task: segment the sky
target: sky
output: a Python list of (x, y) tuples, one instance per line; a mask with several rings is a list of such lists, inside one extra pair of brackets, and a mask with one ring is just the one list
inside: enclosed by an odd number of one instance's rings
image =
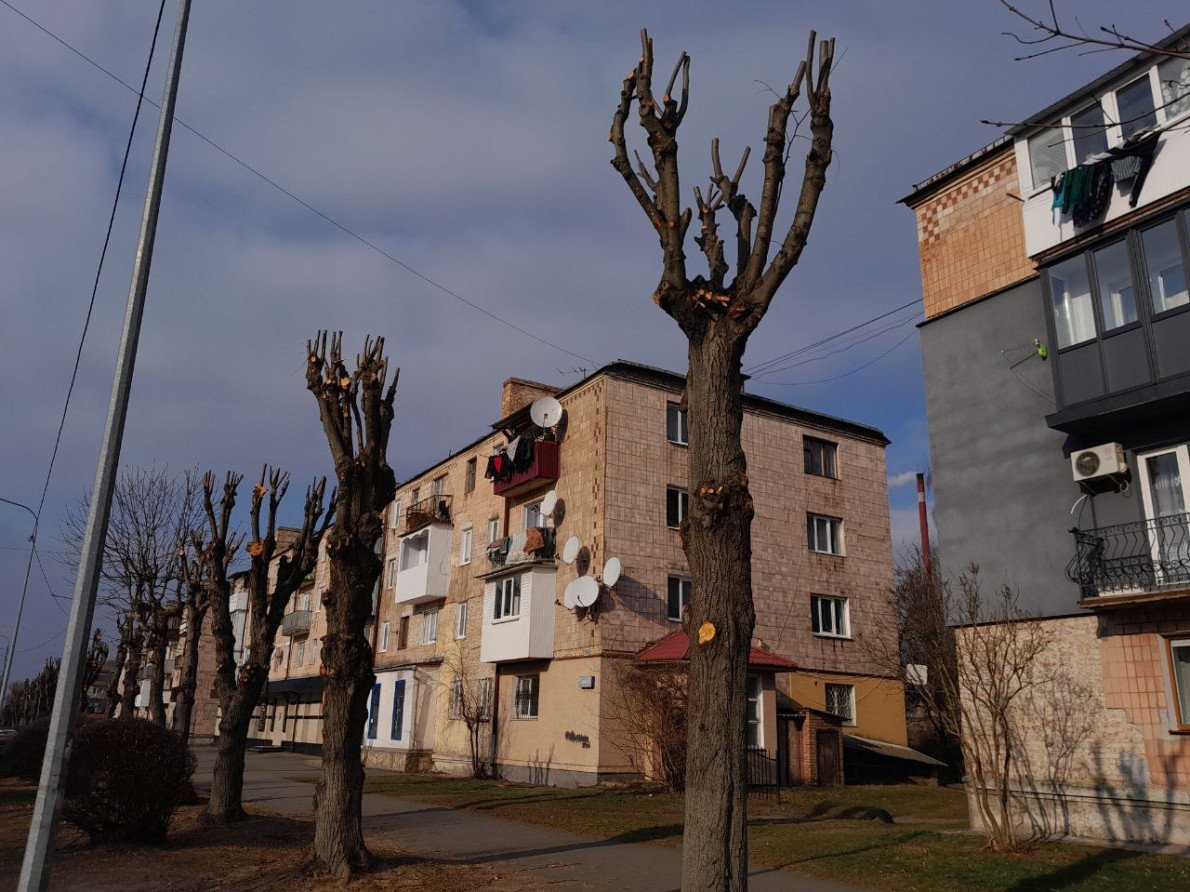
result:
[[(746, 370), (921, 297), (913, 215), (897, 202), (914, 184), (999, 135), (979, 119), (1021, 120), (1120, 61), (1119, 56), (1059, 54), (1023, 63), (1007, 31), (1021, 29), (995, 0), (943, 0), (721, 3), (533, 2), (351, 2), (199, 0), (193, 8), (176, 116), (282, 187), (409, 267), (560, 350), (504, 326), (362, 243), (184, 128), (174, 130), (122, 464), (246, 470), (271, 462), (289, 469), (296, 485), (331, 469), (312, 399), (304, 388), (305, 341), (319, 328), (343, 329), (349, 350), (381, 333), (401, 374), (390, 459), (401, 479), (481, 434), (498, 415), (501, 382), (511, 374), (565, 386), (607, 361), (621, 358), (683, 371), (685, 343), (675, 324), (648, 300), (661, 272), (659, 248), (642, 213), (609, 163), (608, 129), (622, 79), (638, 58), (640, 26), (651, 28), (661, 78), (683, 49), (693, 55), (691, 107), (680, 135), (684, 186), (704, 182), (713, 135), (732, 165), (745, 144), (754, 150), (743, 191), (757, 199), (767, 106), (797, 68), (810, 27), (838, 40), (833, 85), (836, 155), (807, 249), (747, 349)], [(36, 507), (70, 375), (136, 96), (8, 9), (0, 5), (0, 403), (0, 496)], [(60, 651), (74, 579), (61, 563), (59, 529), (66, 507), (91, 485), (109, 393), (158, 112), (144, 107), (42, 524), (14, 670), (19, 679)], [(917, 535), (913, 474), (930, 463), (914, 308), (751, 379), (754, 393), (877, 426), (887, 433), (893, 536), (898, 545)], [(128, 0), (6, 0), (128, 83), (140, 83), (158, 4)], [(0, 636), (11, 636), (27, 555), (30, 516), (0, 503)], [(178, 0), (168, 0), (147, 95), (159, 102)], [(1129, 6), (1129, 28), (1156, 37), (1173, 5), (1142, 0)], [(1119, 3), (1078, 0), (1084, 23), (1112, 23)], [(691, 241), (687, 253), (693, 269), (702, 258)]]

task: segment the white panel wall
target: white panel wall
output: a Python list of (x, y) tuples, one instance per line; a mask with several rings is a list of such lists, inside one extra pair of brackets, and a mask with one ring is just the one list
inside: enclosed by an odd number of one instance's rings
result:
[[(424, 531), (419, 531), (416, 536), (428, 531), (427, 563), (398, 572), (396, 583), (396, 603), (417, 604), (445, 598), (447, 594), (451, 567), (452, 527), (442, 524), (432, 524)], [(397, 548), (397, 554), (400, 561), (401, 547)]]
[(538, 567), (522, 571), (520, 615), (513, 618), (493, 619), (496, 585), (496, 580), (488, 580), (484, 588), (481, 660), (485, 662), (496, 662), (527, 659), (548, 659), (553, 657), (556, 591), (556, 569), (548, 567)]

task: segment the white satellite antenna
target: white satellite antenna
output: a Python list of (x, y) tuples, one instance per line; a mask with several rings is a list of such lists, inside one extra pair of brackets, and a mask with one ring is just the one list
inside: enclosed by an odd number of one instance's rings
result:
[(574, 563), (582, 547), (582, 541), (576, 536), (570, 536), (564, 544), (562, 552), (562, 558), (563, 562), (569, 565)]
[(555, 490), (550, 490), (544, 497), (540, 506), (540, 511), (543, 516), (552, 516), (557, 505), (558, 497)]
[(615, 586), (621, 575), (622, 569), (622, 563), (618, 557), (610, 557), (604, 565), (602, 575), (602, 581), (604, 585), (610, 588)]
[(563, 407), (555, 397), (541, 397), (530, 405), (530, 416), (535, 425), (541, 428), (552, 428), (560, 422), (564, 413)]
[(565, 588), (562, 603), (565, 608), (573, 610), (576, 605), (575, 588), (580, 579), (577, 579), (570, 582)]
[(600, 585), (594, 577), (588, 576), (583, 576), (573, 581), (567, 589), (573, 588), (573, 598), (576, 605), (585, 608), (592, 606), (598, 600), (600, 593)]

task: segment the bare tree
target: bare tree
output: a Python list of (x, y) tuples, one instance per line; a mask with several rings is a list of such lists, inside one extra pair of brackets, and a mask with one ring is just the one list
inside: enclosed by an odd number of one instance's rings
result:
[[(1162, 46), (1155, 42), (1135, 37), (1114, 24), (1093, 26), (1089, 31), (1076, 16), (1070, 25), (1060, 20), (1056, 5), (1052, 0), (1047, 3), (1048, 15), (1030, 14), (1007, 0), (1000, 0), (1000, 5), (1028, 26), (1028, 32), (1023, 35), (1012, 32), (1003, 32), (1030, 50), (1016, 58), (1018, 62), (1057, 52), (1076, 49), (1084, 53), (1119, 50), (1136, 53), (1150, 53), (1171, 58), (1190, 59), (1190, 46)], [(1176, 30), (1167, 18), (1165, 25), (1170, 33)]]
[[(641, 59), (625, 79), (611, 126), (613, 162), (660, 238), (664, 271), (652, 299), (675, 320), (688, 341), (689, 369), (684, 397), (689, 419), (689, 519), (683, 526), (683, 544), (698, 594), (689, 611), (687, 626), (692, 643), (690, 662), (690, 744), (688, 749), (683, 868), (683, 889), (744, 889), (747, 883), (745, 709), (748, 651), (755, 620), (751, 586), (751, 525), (753, 506), (741, 441), (743, 378), (741, 362), (747, 343), (806, 245), (832, 157), (831, 78), (835, 42), (810, 36), (806, 55), (791, 83), (769, 108), (759, 208), (739, 190), (749, 152), (746, 148), (733, 176), (723, 172), (717, 138), (711, 145), (712, 174), (706, 194), (694, 188), (701, 233), (694, 239), (707, 260), (708, 274), (689, 277), (683, 245), (693, 212), (681, 202), (677, 134), (688, 107), (690, 56), (681, 54), (658, 103), (653, 91), (653, 47), (646, 31), (641, 32)], [(789, 158), (797, 136), (808, 139), (803, 174), (791, 221), (776, 251), (769, 257)], [(651, 171), (642, 160), (635, 172), (628, 156), (625, 128), (634, 99), (653, 159)], [(727, 243), (718, 234), (717, 212), (726, 207), (735, 219), (735, 276), (728, 285)], [(799, 117), (793, 111), (804, 90), (809, 108)], [(808, 119), (809, 137), (797, 130)], [(680, 99), (672, 91), (681, 76)]]
[(193, 542), (201, 558), (212, 618), (211, 630), (216, 650), (216, 672), (214, 690), (220, 705), (219, 734), (207, 815), (220, 824), (244, 818), (242, 803), (244, 760), (251, 718), (268, 675), (275, 638), (292, 595), (315, 566), (321, 542), (332, 514), (323, 515), (325, 478), (320, 478), (307, 489), (302, 528), (285, 547), (278, 547), (276, 515), (288, 487), (288, 474), (266, 466), (253, 490), (250, 511), (250, 541), (246, 548), (250, 563), (247, 579), (248, 614), (244, 634), (248, 637), (243, 663), (237, 666), (235, 636), (230, 607), (232, 591), (229, 571), (242, 540), (232, 529), (231, 520), (242, 475), (227, 473), (219, 500), (215, 496), (215, 476), (209, 471), (203, 478), (202, 488), (206, 530)]
[(90, 689), (96, 684), (100, 677), (109, 655), (109, 649), (101, 629), (94, 628), (85, 664), (80, 710), (86, 712), (90, 703), (89, 696)]
[(361, 808), (364, 774), (361, 751), (369, 692), (373, 683), (372, 650), (364, 630), (374, 611), (373, 591), (383, 565), (375, 547), (384, 531), (383, 514), (395, 491), (395, 476), (387, 461), (387, 447), (394, 415), (393, 405), (399, 372), (385, 388), (389, 365), (384, 353), (384, 338), (366, 339), (363, 352), (357, 355), (355, 370), (349, 373), (341, 355), (342, 332), (331, 335), (321, 331), (307, 346), (307, 387), (317, 400), (322, 427), (333, 459), (338, 486), (335, 504), (336, 523), (326, 537), (331, 579), (323, 598), (327, 628), (321, 644), (324, 674), (322, 772), (316, 788), (313, 859), (318, 866), (342, 878), (370, 868), (373, 861), (363, 841)]
[(209, 584), (201, 557), (192, 541), (182, 546), (181, 560), (184, 632), (182, 640), (178, 681), (174, 688), (174, 708), (171, 720), (171, 727), (185, 742), (190, 739), (198, 676), (202, 631), (209, 605)]
[(685, 789), (686, 774), (688, 705), (688, 679), (685, 667), (673, 664), (641, 664), (631, 660), (620, 660), (613, 663), (605, 715), (617, 730), (612, 741), (634, 770), (676, 792)]
[(442, 678), (447, 684), (448, 716), (451, 720), (462, 721), (467, 732), (472, 778), (487, 779), (491, 765), (490, 753), (492, 706), (492, 676), (484, 672), (475, 647), (465, 648), (462, 642), (457, 641), (444, 657)]
[(108, 718), (114, 717), (121, 703), (121, 691), (122, 671), (127, 661), (130, 640), (132, 633), (133, 619), (129, 613), (121, 613), (115, 617), (118, 637), (116, 654), (113, 663), (113, 672), (107, 690), (107, 704), (106, 714)]

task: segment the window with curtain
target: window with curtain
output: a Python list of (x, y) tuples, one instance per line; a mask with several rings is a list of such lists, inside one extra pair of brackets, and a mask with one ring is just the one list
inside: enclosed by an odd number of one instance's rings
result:
[(1159, 313), (1190, 303), (1190, 294), (1187, 287), (1186, 267), (1175, 219), (1163, 223), (1145, 230), (1142, 235), (1146, 271), (1154, 314)]
[(1160, 84), (1161, 100), (1164, 107), (1165, 120), (1170, 121), (1190, 111), (1190, 59), (1178, 58), (1169, 58), (1158, 65), (1158, 75)]
[(1036, 133), (1028, 139), (1028, 150), (1033, 188), (1039, 188), (1049, 184), (1051, 179), (1068, 168), (1064, 133), (1060, 127), (1051, 127)]
[(1127, 247), (1125, 241), (1119, 241), (1093, 252), (1097, 281), (1098, 298), (1105, 332), (1137, 321), (1135, 294)]
[(1066, 347), (1094, 339), (1096, 331), (1088, 273), (1084, 256), (1078, 255), (1054, 266), (1049, 271), (1049, 280), (1056, 333), (1059, 347)]

